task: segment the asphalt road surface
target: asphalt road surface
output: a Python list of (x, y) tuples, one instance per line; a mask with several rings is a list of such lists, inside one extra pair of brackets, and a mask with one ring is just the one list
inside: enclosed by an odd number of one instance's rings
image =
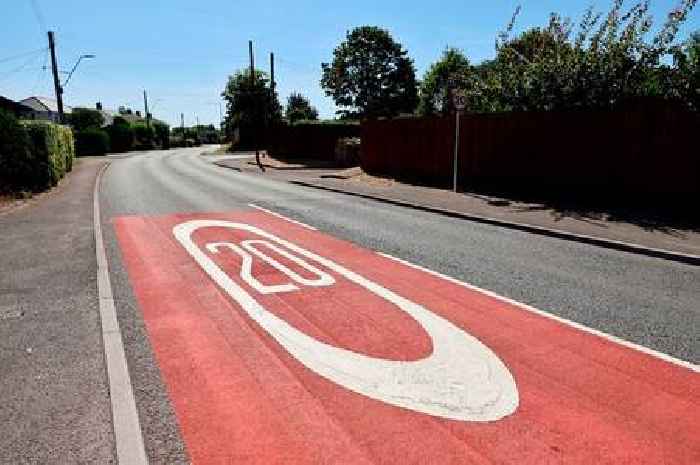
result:
[[(148, 456), (152, 463), (502, 463), (653, 461), (699, 463), (700, 451), (687, 430), (699, 421), (686, 415), (697, 408), (698, 374), (630, 349), (540, 317), (504, 309), (506, 304), (376, 254), (388, 254), (582, 325), (694, 364), (700, 362), (700, 269), (693, 266), (490, 226), (299, 186), (215, 166), (196, 148), (114, 157), (100, 184), (102, 219), (114, 295)], [(233, 224), (254, 225), (258, 230), (237, 231), (240, 247), (218, 241), (200, 258), (170, 234), (177, 225), (213, 220), (229, 223), (210, 226), (213, 234), (190, 232), (195, 246), (224, 237)], [(422, 370), (450, 371), (480, 373), (479, 363), (486, 367), (494, 388), (474, 391), (458, 399), (450, 397), (452, 388), (470, 380), (444, 377), (447, 384), (435, 387)], [(454, 336), (474, 344), (470, 351), (447, 356), (412, 372), (411, 364)], [(223, 256), (221, 266), (236, 270), (247, 256), (253, 260), (252, 268), (228, 289), (205, 261)], [(442, 316), (436, 319), (415, 308), (397, 316), (385, 309), (398, 293)], [(292, 328), (241, 302), (251, 294)], [(314, 231), (255, 208), (251, 204), (313, 227)], [(677, 425), (657, 425), (666, 413), (680, 419)], [(385, 368), (396, 382), (390, 390), (382, 382)], [(392, 359), (406, 362), (384, 367), (376, 359)], [(366, 285), (343, 266), (373, 281)], [(363, 308), (377, 309), (362, 322)], [(275, 288), (289, 281), (296, 291)], [(273, 235), (260, 241), (259, 229)], [(466, 333), (471, 331), (484, 345), (471, 340)], [(466, 302), (481, 310), (473, 316)], [(363, 385), (354, 374), (372, 380)], [(377, 282), (383, 289), (367, 292)], [(560, 352), (555, 347), (576, 345)], [(498, 403), (489, 395), (500, 392)]]

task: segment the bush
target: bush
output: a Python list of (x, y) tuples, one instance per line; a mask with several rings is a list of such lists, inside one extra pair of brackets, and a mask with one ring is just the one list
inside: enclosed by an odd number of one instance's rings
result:
[(112, 152), (126, 152), (132, 149), (134, 144), (134, 131), (129, 123), (124, 119), (120, 117), (115, 117), (113, 123), (108, 128), (108, 132), (110, 140), (110, 144)]
[(185, 141), (182, 137), (174, 136), (170, 136), (169, 139), (169, 147), (174, 148), (186, 147), (185, 146)]
[(35, 191), (43, 190), (56, 185), (66, 172), (71, 170), (75, 153), (73, 135), (72, 130), (68, 127), (46, 122), (24, 122), (24, 126), (27, 132), (29, 141), (29, 149), (32, 154), (31, 167), (31, 175), (26, 181), (26, 187)]
[(279, 125), (269, 129), (265, 134), (266, 146), (270, 154), (287, 159), (302, 158), (331, 161), (335, 160), (335, 152), (338, 139), (359, 137), (361, 128), (358, 124), (338, 122), (315, 122), (297, 123), (293, 125)]
[(132, 126), (134, 135), (134, 144), (136, 149), (145, 150), (150, 150), (155, 148), (155, 131), (153, 127), (147, 126), (143, 123), (137, 123)]
[(155, 133), (155, 142), (159, 145), (161, 149), (166, 150), (170, 148), (170, 129), (168, 125), (164, 123), (158, 121), (154, 121), (153, 126)]
[(71, 114), (66, 115), (69, 122), (76, 132), (81, 132), (88, 129), (101, 128), (104, 123), (104, 118), (101, 112), (93, 109), (83, 108), (74, 108)]
[(12, 113), (0, 109), (0, 194), (27, 189), (30, 183), (33, 163), (33, 156), (30, 150), (29, 138), (27, 132)]
[(110, 151), (110, 139), (108, 133), (102, 129), (94, 128), (84, 130), (75, 133), (75, 148), (77, 156), (103, 155)]

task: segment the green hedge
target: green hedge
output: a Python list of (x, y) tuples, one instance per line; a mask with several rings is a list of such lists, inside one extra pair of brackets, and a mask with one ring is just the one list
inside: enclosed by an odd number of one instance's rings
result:
[(95, 128), (89, 128), (75, 133), (75, 148), (77, 156), (103, 155), (110, 151), (110, 139), (108, 133), (103, 130)]
[(120, 117), (116, 117), (112, 125), (108, 126), (108, 130), (110, 139), (111, 149), (114, 152), (126, 152), (133, 149), (134, 143), (134, 131), (131, 125), (127, 121)]
[(266, 147), (270, 154), (286, 159), (303, 158), (330, 161), (334, 161), (337, 141), (344, 138), (360, 137), (361, 126), (354, 123), (333, 121), (331, 122), (305, 122), (292, 125), (281, 124), (268, 129), (264, 133), (261, 140), (267, 140)]
[(46, 122), (22, 122), (29, 137), (29, 149), (33, 156), (31, 179), (26, 186), (36, 191), (42, 190), (54, 186), (67, 172), (71, 171), (75, 154), (73, 135), (72, 130), (68, 127)]
[(34, 157), (30, 150), (29, 136), (24, 128), (11, 113), (0, 109), (0, 193), (16, 192), (28, 189), (31, 179), (32, 167), (34, 163)]
[(7, 192), (32, 191), (38, 192), (54, 186), (72, 167), (74, 156), (74, 144), (72, 130), (68, 127), (46, 122), (18, 122), (12, 114), (0, 111), (0, 191)]

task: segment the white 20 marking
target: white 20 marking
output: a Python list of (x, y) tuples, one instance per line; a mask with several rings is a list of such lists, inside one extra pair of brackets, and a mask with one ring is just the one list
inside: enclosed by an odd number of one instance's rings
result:
[[(456, 420), (480, 422), (498, 420), (513, 413), (518, 406), (519, 397), (514, 378), (502, 361), (484, 344), (447, 320), (344, 267), (252, 225), (218, 220), (192, 220), (173, 227), (173, 235), (209, 276), (242, 307), (245, 312), (296, 359), (305, 366), (319, 375), (352, 391), (388, 404), (439, 417)], [(241, 287), (193, 242), (192, 235), (196, 230), (210, 227), (249, 231), (267, 240), (265, 241), (243, 241), (240, 246), (229, 243), (211, 243), (205, 247), (213, 254), (225, 247), (242, 256), (241, 278), (260, 293), (283, 292), (299, 289), (293, 283), (267, 287), (252, 277), (250, 252), (278, 269), (298, 284), (310, 286), (325, 286), (333, 284), (334, 278), (306, 262), (302, 257), (317, 263), (393, 304), (413, 318), (426, 332), (432, 340), (433, 352), (425, 358), (415, 361), (393, 361), (368, 356), (321, 342), (298, 330), (266, 309)], [(318, 279), (306, 280), (259, 250), (253, 245), (264, 245), (316, 275)]]

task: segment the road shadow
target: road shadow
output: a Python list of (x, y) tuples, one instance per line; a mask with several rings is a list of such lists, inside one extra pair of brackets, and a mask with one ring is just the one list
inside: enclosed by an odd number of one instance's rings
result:
[[(700, 233), (700, 211), (697, 207), (697, 200), (684, 196), (660, 198), (652, 196), (632, 196), (613, 192), (595, 191), (579, 191), (569, 186), (539, 188), (523, 185), (507, 185), (483, 182), (459, 189), (459, 194), (482, 201), (492, 207), (500, 208), (517, 215), (535, 212), (543, 212), (552, 216), (555, 221), (571, 219), (587, 223), (600, 228), (607, 228), (611, 222), (627, 223), (635, 225), (648, 232), (659, 232), (683, 239), (688, 232)], [(368, 173), (374, 177), (416, 187), (451, 190), (451, 185), (443, 179), (429, 180), (418, 180), (407, 177), (391, 178)]]
[(483, 200), (489, 205), (508, 209), (509, 212), (516, 213), (546, 212), (556, 221), (571, 219), (583, 222), (599, 228), (607, 228), (609, 223), (616, 222), (633, 224), (648, 232), (659, 232), (680, 238), (689, 232), (700, 232), (700, 221), (695, 208), (690, 206), (690, 199), (685, 198), (675, 199), (640, 199), (600, 195), (582, 196), (540, 193), (532, 193), (483, 186), (461, 192), (462, 195)]

